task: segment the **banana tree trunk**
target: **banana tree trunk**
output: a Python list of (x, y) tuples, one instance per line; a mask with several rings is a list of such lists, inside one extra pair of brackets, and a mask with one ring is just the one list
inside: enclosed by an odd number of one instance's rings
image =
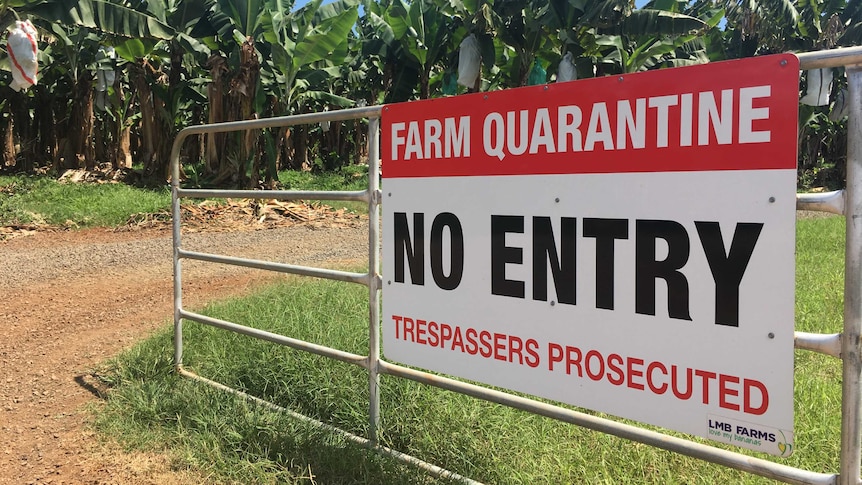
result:
[(285, 127), (279, 129), (276, 141), (276, 150), (277, 156), (276, 165), (278, 169), (287, 169), (291, 168), (292, 156), (292, 132), (290, 128)]
[[(219, 85), (210, 91), (210, 95), (223, 94), (225, 85), (229, 85), (222, 121), (237, 121), (253, 119), (257, 117), (253, 107), (260, 70), (253, 38), (249, 37), (243, 42), (240, 51), (240, 68), (230, 77), (229, 81)], [(226, 136), (225, 147), (220, 153), (218, 174), (214, 180), (215, 184), (222, 185), (229, 181), (233, 186), (250, 188), (257, 183), (259, 176), (255, 171), (260, 164), (252, 159), (257, 155), (254, 149), (257, 136), (253, 130), (247, 130), (240, 133), (231, 133)], [(213, 83), (216, 84), (217, 77), (212, 75)]]
[(114, 168), (122, 168), (131, 169), (133, 161), (131, 153), (131, 142), (130, 138), (131, 130), (127, 125), (126, 127), (120, 127), (118, 143), (117, 158), (116, 157)]
[[(222, 56), (212, 55), (209, 59), (207, 65), (209, 69), (211, 81), (207, 88), (209, 111), (208, 123), (217, 123), (225, 121), (225, 105), (226, 93), (224, 76), (228, 71), (226, 60)], [(225, 133), (207, 134), (205, 144), (205, 171), (208, 176), (213, 176), (218, 180), (230, 174), (222, 171), (222, 156), (225, 152), (227, 138)]]
[(94, 153), (96, 160), (112, 160), (114, 153), (113, 141), (111, 138), (110, 133), (112, 129), (110, 120), (104, 120), (100, 121), (96, 119), (93, 136)]
[(420, 75), (420, 99), (430, 99), (430, 72), (423, 69)]
[[(0, 113), (0, 128), (2, 128), (2, 151), (0, 154), (0, 168), (15, 165), (17, 152), (15, 145), (15, 123), (14, 119), (13, 108), (10, 102), (6, 102), (5, 105), (4, 113)], [(15, 94), (11, 88), (5, 87), (0, 87), (0, 92), (4, 97), (4, 99), (8, 99)]]
[[(239, 120), (250, 120), (258, 117), (254, 110), (254, 104), (259, 76), (260, 67), (253, 38), (248, 36), (240, 49), (240, 69), (238, 75), (231, 81), (232, 93), (239, 98), (239, 105), (240, 109)], [(242, 135), (239, 148), (240, 171), (237, 178), (241, 186), (248, 188), (256, 188), (260, 178), (260, 152), (254, 150), (257, 137), (254, 130), (246, 130)], [(250, 169), (247, 176), (246, 167)], [(251, 166), (246, 165), (250, 162)]]
[(145, 172), (149, 175), (148, 167), (151, 167), (155, 152), (154, 144), (156, 131), (155, 126), (156, 121), (152, 99), (153, 95), (150, 85), (146, 78), (145, 68), (142, 64), (136, 64), (132, 70), (132, 76), (137, 95), (138, 102), (141, 115), (141, 144), (139, 158), (144, 164)]
[[(2, 157), (2, 167), (9, 166), (13, 166), (15, 163), (16, 153), (14, 141), (14, 123), (11, 115), (5, 117), (6, 121), (3, 127), (2, 136)], [(7, 113), (9, 110), (7, 106)]]
[(37, 85), (35, 88), (35, 106), (34, 113), (35, 123), (38, 134), (38, 145), (39, 149), (37, 156), (38, 161), (42, 163), (46, 162), (51, 163), (55, 160), (57, 152), (57, 136), (54, 113), (52, 108), (54, 97), (45, 85)]
[[(204, 139), (203, 135), (194, 135), (189, 137), (183, 146), (182, 156), (187, 160), (189, 160), (196, 164), (205, 159), (204, 143)], [(197, 125), (205, 123), (204, 114), (204, 110), (201, 105), (196, 103), (192, 110), (191, 125)]]
[(182, 63), (183, 59), (184, 51), (181, 45), (174, 37), (170, 42), (170, 69), (168, 79), (171, 92), (173, 92), (178, 89), (182, 78), (183, 67)]
[(93, 140), (94, 116), (94, 92), (93, 88), (94, 78), (92, 72), (86, 71), (80, 74), (73, 89), (73, 99), (68, 130), (68, 136), (65, 148), (63, 168), (85, 168), (89, 170), (95, 168), (95, 156)]
[[(112, 142), (110, 152), (111, 156), (112, 169), (131, 168), (132, 164), (132, 159), (130, 145), (130, 129), (122, 115), (118, 112), (111, 122), (110, 125), (112, 129)], [(113, 106), (120, 106), (125, 100), (125, 94), (123, 88), (123, 83), (117, 82), (115, 86)]]
[[(170, 156), (173, 143), (176, 136), (173, 117), (174, 106), (166, 107), (163, 100), (154, 98), (154, 102), (157, 106), (156, 115), (161, 143), (156, 148), (157, 152), (156, 156), (157, 166), (153, 169), (167, 181), (170, 177)], [(183, 68), (182, 63), (184, 51), (179, 42), (175, 38), (170, 41), (170, 69), (168, 75), (168, 103), (175, 98), (175, 94), (180, 88)]]
[(16, 92), (6, 99), (11, 105), (14, 122), (13, 123), (17, 135), (18, 147), (17, 159), (21, 161), (20, 169), (27, 173), (33, 172), (34, 164), (34, 154), (33, 149), (36, 145), (27, 96), (26, 92)]
[(308, 162), (308, 133), (307, 126), (299, 125), (293, 128), (294, 142), (294, 147), (293, 168), (300, 170), (309, 170), (310, 166)]
[(154, 176), (158, 177), (160, 181), (165, 181), (169, 179), (170, 153), (172, 148), (173, 138), (173, 120), (169, 118), (169, 114), (164, 102), (161, 98), (154, 96), (153, 98), (155, 119), (155, 126), (159, 142), (155, 146), (156, 150), (150, 173)]

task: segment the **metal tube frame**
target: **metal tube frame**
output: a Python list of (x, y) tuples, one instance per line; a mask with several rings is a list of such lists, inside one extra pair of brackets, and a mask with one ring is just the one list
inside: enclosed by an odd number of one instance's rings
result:
[(862, 355), (860, 344), (862, 332), (862, 123), (862, 58), (856, 64), (847, 68), (850, 111), (848, 123), (847, 172), (847, 191), (845, 203), (846, 232), (845, 249), (844, 327), (841, 345), (842, 375), (841, 469), (838, 481), (839, 485), (857, 485), (860, 481), (860, 458), (862, 454), (862, 429), (859, 422), (862, 417)]
[[(845, 215), (846, 221), (844, 325), (842, 334), (818, 334), (795, 332), (795, 347), (841, 358), (843, 367), (840, 469), (838, 474), (822, 473), (792, 467), (533, 400), (386, 362), (380, 356), (380, 173), (379, 130), (381, 106), (263, 119), (194, 126), (181, 131), (173, 144), (171, 155), (172, 214), (174, 289), (174, 363), (178, 373), (321, 427), (363, 446), (426, 470), (432, 475), (475, 484), (470, 479), (379, 444), (380, 402), (380, 374), (387, 374), (486, 400), (754, 474), (790, 483), (809, 484), (862, 485), (860, 474), (862, 455), (862, 267), (862, 47), (845, 48), (798, 54), (801, 70), (846, 66), (851, 110), (848, 123), (847, 190), (821, 194), (799, 194), (796, 209), (822, 211)], [(180, 188), (179, 152), (185, 139), (191, 135), (289, 126), (319, 122), (368, 119), (369, 163), (368, 190), (339, 192), (210, 190)], [(369, 214), (368, 249), (368, 272), (364, 274), (276, 263), (181, 250), (180, 198), (216, 197), (291, 200), (350, 200), (367, 202)], [(254, 268), (367, 285), (369, 293), (368, 327), (369, 348), (367, 357), (182, 310), (182, 258)], [(182, 324), (185, 319), (246, 335), (366, 368), (369, 376), (369, 430), (366, 439), (197, 375), (183, 368)]]

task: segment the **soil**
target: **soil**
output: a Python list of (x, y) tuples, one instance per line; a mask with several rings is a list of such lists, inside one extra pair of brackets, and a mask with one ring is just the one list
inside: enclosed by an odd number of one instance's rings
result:
[[(4, 442), (0, 450), (0, 484), (169, 484), (206, 483), (206, 478), (189, 471), (172, 469), (169, 457), (126, 450), (94, 433), (90, 425), (91, 407), (100, 403), (101, 383), (92, 375), (98, 365), (171, 322), (173, 294), (171, 232), (166, 225), (153, 224), (122, 231), (99, 229), (60, 231), (25, 230), (26, 236), (0, 241), (0, 369), (0, 436)], [(287, 263), (331, 267), (363, 265), (367, 258), (367, 220), (356, 217), (329, 224), (320, 221), (260, 230), (213, 232), (201, 226), (183, 235), (183, 249)], [(245, 293), (279, 275), (254, 270), (183, 260), (184, 307), (193, 309), (211, 301)]]

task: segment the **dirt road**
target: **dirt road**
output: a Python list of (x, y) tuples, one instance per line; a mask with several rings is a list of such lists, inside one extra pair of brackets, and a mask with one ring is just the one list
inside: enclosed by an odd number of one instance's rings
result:
[[(0, 242), (0, 405), (0, 484), (141, 484), (202, 483), (202, 478), (188, 472), (172, 470), (166, 457), (134, 452), (128, 454), (101, 440), (88, 428), (87, 404), (98, 403), (98, 381), (91, 376), (92, 369), (171, 320), (172, 280), (170, 232), (165, 228), (124, 232), (97, 229), (69, 232), (47, 232)], [(184, 237), (183, 248), (193, 250), (305, 265), (342, 266), (346, 264), (362, 264), (367, 256), (367, 224), (359, 222), (338, 227), (299, 226), (227, 233), (194, 232)], [(274, 277), (270, 273), (185, 261), (183, 271), (186, 308), (242, 293)]]

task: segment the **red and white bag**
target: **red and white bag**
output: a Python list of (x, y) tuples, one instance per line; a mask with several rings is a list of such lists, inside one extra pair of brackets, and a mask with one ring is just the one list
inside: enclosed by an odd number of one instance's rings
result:
[(13, 80), (9, 87), (16, 91), (28, 88), (37, 83), (38, 63), (37, 31), (31, 21), (16, 21), (16, 27), (9, 31), (7, 42), (7, 49), (11, 64)]

